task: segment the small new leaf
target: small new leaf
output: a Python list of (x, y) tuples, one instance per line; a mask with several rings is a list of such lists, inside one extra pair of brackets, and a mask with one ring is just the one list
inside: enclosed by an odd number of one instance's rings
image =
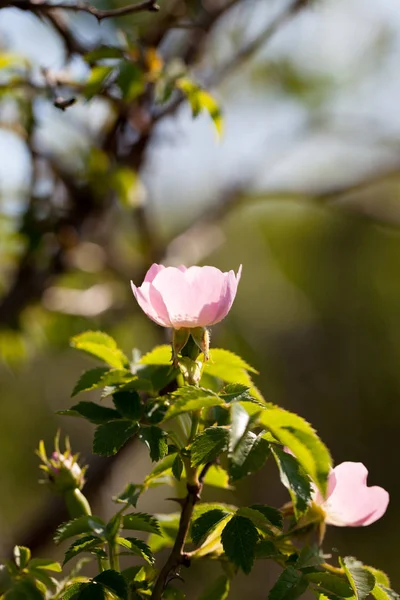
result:
[(141, 557), (150, 564), (154, 564), (154, 557), (149, 546), (140, 539), (128, 537), (130, 538), (116, 537), (116, 543), (128, 550), (130, 554), (133, 554)]
[(83, 516), (61, 524), (57, 529), (54, 538), (55, 543), (58, 544), (67, 539), (85, 533), (92, 533), (101, 538), (105, 532), (105, 524), (99, 517), (88, 515)]
[(63, 564), (64, 565), (70, 560), (79, 554), (83, 552), (89, 552), (97, 548), (104, 543), (101, 539), (95, 536), (89, 536), (85, 536), (79, 539), (72, 544), (66, 552), (65, 557)]

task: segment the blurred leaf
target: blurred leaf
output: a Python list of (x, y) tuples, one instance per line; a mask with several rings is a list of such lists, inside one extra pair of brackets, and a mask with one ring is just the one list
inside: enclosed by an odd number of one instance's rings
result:
[(204, 479), (204, 484), (219, 488), (226, 489), (232, 489), (229, 483), (229, 476), (225, 469), (218, 465), (212, 465), (208, 470)]
[(363, 600), (371, 593), (375, 586), (375, 578), (371, 572), (364, 568), (364, 564), (353, 557), (346, 557), (343, 559), (338, 559), (345, 572), (355, 596), (359, 600)]
[(117, 83), (121, 90), (124, 101), (130, 102), (142, 94), (145, 88), (145, 80), (143, 71), (139, 65), (126, 61), (121, 61), (119, 71), (117, 78)]
[(308, 583), (303, 574), (298, 572), (295, 568), (288, 566), (281, 574), (271, 590), (269, 591), (268, 600), (294, 600), (303, 594), (308, 587)]
[(22, 546), (15, 546), (13, 552), (16, 565), (21, 569), (24, 569), (27, 565), (30, 560), (31, 556), (31, 553), (29, 548)]
[(205, 430), (195, 438), (191, 446), (191, 461), (193, 466), (197, 466), (203, 464), (214, 461), (220, 454), (228, 449), (229, 439), (229, 432), (226, 428), (220, 427), (212, 427)]
[(62, 570), (60, 563), (55, 561), (51, 559), (39, 558), (35, 558), (30, 561), (29, 566), (29, 570), (34, 569), (42, 569), (57, 572), (61, 572)]
[(110, 408), (104, 407), (92, 402), (85, 402), (83, 401), (71, 407), (71, 409), (57, 411), (57, 414), (65, 416), (82, 417), (94, 424), (102, 424), (119, 418), (122, 416), (115, 410)]
[(172, 367), (171, 360), (171, 345), (162, 345), (156, 347), (148, 353), (143, 356), (140, 360), (140, 364), (149, 365), (168, 365)]
[(143, 408), (142, 401), (138, 393), (134, 390), (130, 390), (126, 391), (118, 391), (113, 394), (113, 401), (119, 413), (124, 417), (133, 421), (138, 421), (141, 417), (143, 413)]
[(43, 600), (44, 597), (37, 588), (31, 581), (24, 579), (26, 580), (17, 581), (10, 590), (8, 590), (4, 596), (4, 600)]
[(132, 209), (136, 207), (141, 203), (143, 190), (136, 172), (132, 169), (128, 167), (119, 167), (114, 170), (111, 176), (110, 182), (117, 195), (119, 201), (124, 207)]
[(91, 51), (86, 53), (83, 57), (85, 61), (89, 64), (95, 63), (100, 60), (109, 59), (117, 59), (122, 57), (124, 52), (122, 49), (110, 46), (104, 45), (98, 47)]
[(144, 490), (144, 486), (140, 484), (140, 485), (129, 483), (121, 493), (117, 496), (112, 499), (118, 503), (125, 503), (129, 505), (136, 507), (137, 502), (141, 494)]
[(147, 476), (144, 481), (144, 485), (148, 485), (153, 479), (159, 477), (163, 473), (172, 470), (172, 466), (176, 458), (176, 452), (167, 456), (158, 463)]
[(264, 409), (260, 414), (259, 419), (260, 423), (280, 442), (291, 450), (298, 461), (305, 471), (312, 479), (320, 490), (324, 496), (327, 488), (327, 479), (332, 466), (332, 461), (329, 452), (309, 423), (296, 414), (290, 412), (280, 408)]
[(207, 588), (199, 597), (198, 600), (225, 600), (228, 596), (229, 591), (230, 587), (230, 581), (226, 576), (222, 575), (214, 581)]
[(100, 455), (107, 456), (113, 455), (117, 453), (127, 441), (137, 433), (139, 429), (138, 425), (128, 420), (114, 420), (99, 426), (95, 431), (93, 445), (93, 452)]
[(259, 535), (256, 528), (250, 520), (241, 516), (234, 516), (226, 525), (222, 533), (221, 540), (226, 556), (230, 560), (237, 566), (241, 568), (247, 574), (249, 574), (253, 565), (255, 554), (255, 547), (259, 538)]
[(78, 593), (79, 593), (81, 589), (85, 584), (80, 582), (75, 582), (68, 586), (63, 592), (62, 600), (75, 600), (75, 597), (78, 598)]
[(305, 576), (309, 581), (317, 585), (317, 589), (323, 593), (327, 592), (341, 598), (353, 598), (353, 591), (347, 580), (340, 576), (325, 572), (316, 572), (314, 573), (309, 573)]
[(105, 88), (108, 83), (115, 68), (116, 67), (111, 66), (101, 65), (97, 65), (92, 68), (88, 79), (84, 86), (83, 90), (83, 94), (88, 101), (98, 94)]
[(297, 569), (307, 569), (311, 567), (317, 567), (321, 565), (325, 562), (325, 558), (322, 555), (318, 546), (304, 546), (301, 550), (295, 565)]
[(152, 533), (157, 535), (161, 535), (161, 532), (159, 524), (156, 518), (151, 515), (146, 513), (132, 513), (124, 515), (122, 519), (122, 528), (125, 529), (141, 531)]
[(85, 515), (61, 524), (57, 529), (54, 536), (55, 543), (58, 544), (71, 537), (85, 533), (93, 533), (97, 536), (103, 536), (105, 532), (105, 523), (98, 517), (90, 515)]
[(203, 513), (200, 517), (193, 521), (191, 528), (191, 535), (193, 543), (197, 546), (202, 544), (208, 536), (222, 520), (231, 515), (232, 514), (222, 509), (216, 508)]
[(312, 491), (310, 481), (306, 474), (300, 466), (298, 462), (294, 457), (276, 446), (274, 446), (272, 451), (278, 465), (280, 473), (280, 477), (283, 484), (289, 491), (293, 502), (295, 513), (297, 517), (302, 513), (306, 511), (311, 500)]
[(123, 576), (118, 572), (114, 570), (108, 569), (93, 578), (93, 582), (99, 583), (106, 587), (107, 589), (116, 594), (119, 599), (123, 600), (127, 600), (128, 596), (128, 591), (126, 582)]
[(212, 95), (208, 91), (204, 90), (199, 86), (189, 79), (185, 78), (180, 78), (176, 83), (177, 87), (182, 90), (191, 105), (193, 117), (197, 117), (200, 112), (204, 111), (208, 112), (215, 126), (218, 136), (221, 138), (223, 126), (222, 113), (218, 104)]
[(114, 339), (102, 332), (98, 331), (88, 331), (71, 338), (71, 345), (73, 347), (86, 352), (102, 360), (117, 369), (122, 369), (129, 364), (128, 359), (118, 347)]
[(168, 452), (167, 437), (167, 433), (158, 427), (154, 426), (149, 426), (151, 427), (141, 428), (139, 435), (139, 439), (147, 445), (150, 451), (150, 457), (152, 461), (158, 461), (162, 459), (166, 456)]
[(96, 583), (89, 583), (83, 585), (80, 589), (79, 595), (77, 596), (76, 600), (107, 600), (105, 590), (103, 586)]
[(229, 465), (228, 470), (232, 483), (257, 471), (262, 468), (270, 454), (270, 445), (262, 436), (262, 434), (256, 435), (249, 430), (244, 436), (233, 453), (229, 455)]
[(128, 552), (141, 557), (150, 564), (154, 564), (154, 557), (151, 551), (149, 546), (142, 540), (135, 538), (128, 537), (130, 538), (116, 537), (116, 543), (130, 551)]

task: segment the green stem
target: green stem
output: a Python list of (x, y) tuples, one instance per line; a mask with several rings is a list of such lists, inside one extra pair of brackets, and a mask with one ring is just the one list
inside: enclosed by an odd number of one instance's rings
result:
[(188, 440), (188, 444), (192, 443), (193, 440), (197, 434), (199, 427), (200, 420), (201, 414), (201, 410), (197, 410), (199, 411), (193, 411), (192, 414), (192, 419), (191, 428)]

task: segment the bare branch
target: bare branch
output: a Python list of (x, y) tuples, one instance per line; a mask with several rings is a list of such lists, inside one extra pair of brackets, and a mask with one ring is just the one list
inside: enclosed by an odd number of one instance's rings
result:
[(99, 22), (104, 19), (118, 17), (141, 12), (158, 12), (159, 6), (155, 0), (145, 0), (137, 4), (133, 4), (113, 9), (99, 9), (92, 5), (81, 2), (72, 3), (64, 2), (58, 2), (52, 3), (45, 0), (3, 0), (0, 4), (0, 8), (10, 7), (11, 6), (23, 10), (40, 13), (48, 13), (60, 9), (75, 12), (83, 12), (94, 16)]

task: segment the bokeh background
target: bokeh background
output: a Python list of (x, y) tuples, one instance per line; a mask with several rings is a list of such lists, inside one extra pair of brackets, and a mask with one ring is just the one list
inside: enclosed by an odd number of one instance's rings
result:
[[(281, 0), (160, 0), (161, 11), (98, 22), (90, 14), (22, 10), (17, 1), (0, 3), (0, 554), (6, 557), (14, 543), (29, 543), (39, 557), (56, 551), (51, 541), (52, 526), (63, 517), (62, 506), (39, 481), (38, 458), (33, 454), (40, 438), (50, 447), (57, 428), (70, 436), (74, 450), (90, 463), (88, 490), (98, 512), (107, 516), (111, 509), (110, 495), (119, 491), (128, 480), (139, 481), (149, 466), (143, 448), (133, 444), (118, 460), (97, 461), (90, 455), (92, 427), (55, 414), (71, 405), (70, 392), (81, 371), (95, 363), (69, 348), (69, 337), (86, 329), (103, 329), (115, 337), (128, 354), (135, 347), (144, 351), (165, 340), (165, 332), (143, 316), (130, 293), (129, 278), (138, 283), (154, 259), (165, 264), (212, 264), (227, 270), (243, 264), (243, 274), (235, 304), (228, 318), (213, 329), (212, 344), (236, 351), (261, 372), (256, 382), (266, 398), (311, 420), (337, 462), (362, 460), (370, 470), (369, 482), (387, 488), (392, 500), (384, 519), (365, 529), (328, 529), (326, 551), (353, 555), (389, 572), (394, 589), (400, 589), (397, 555), (399, 523), (400, 381), (400, 77), (400, 5), (394, 0), (322, 0), (297, 2)], [(80, 55), (98, 45), (122, 46), (128, 38), (141, 51), (157, 47), (156, 72), (184, 68), (211, 91), (223, 110), (224, 134), (218, 141), (211, 117), (203, 111), (195, 120), (187, 103), (174, 95), (167, 105), (155, 103), (153, 82), (123, 106), (100, 93), (60, 111), (56, 98), (68, 99), (74, 93), (65, 81), (85, 82), (91, 69)], [(272, 463), (257, 475), (220, 497), (229, 502), (283, 503), (288, 499)], [(239, 577), (230, 597), (238, 599), (251, 590), (254, 598), (264, 598), (274, 575), (260, 565), (254, 578)], [(161, 512), (174, 510), (164, 499), (171, 492), (166, 490), (142, 498), (140, 509)], [(194, 590), (205, 573), (187, 575)]]

